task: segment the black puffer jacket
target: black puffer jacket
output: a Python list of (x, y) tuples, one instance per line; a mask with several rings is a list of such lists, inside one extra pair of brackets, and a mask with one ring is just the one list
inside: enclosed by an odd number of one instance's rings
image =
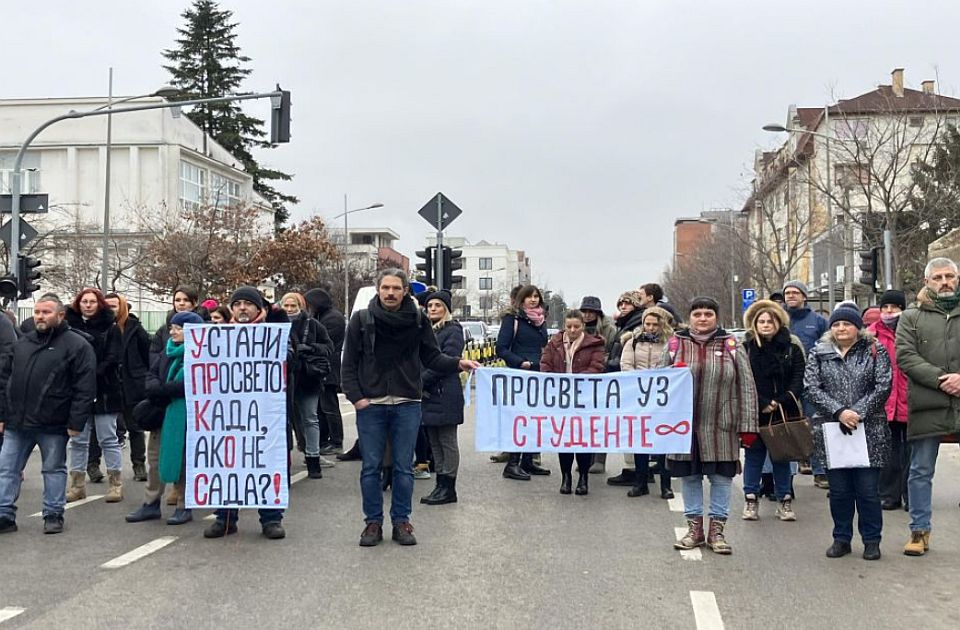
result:
[(332, 298), (327, 291), (320, 289), (310, 289), (304, 296), (307, 303), (314, 316), (325, 328), (333, 344), (333, 350), (331, 354), (331, 372), (324, 380), (324, 385), (339, 387), (341, 379), (341, 360), (346, 330), (346, 321), (343, 315), (333, 305)]
[(620, 372), (620, 362), (623, 350), (623, 342), (622, 337), (627, 333), (642, 325), (644, 313), (643, 309), (636, 309), (625, 317), (621, 316), (616, 322), (617, 334), (607, 358), (606, 372)]
[(314, 393), (320, 390), (326, 377), (317, 379), (307, 375), (304, 364), (307, 356), (325, 357), (329, 365), (331, 355), (333, 351), (333, 344), (326, 330), (319, 321), (311, 317), (305, 312), (301, 311), (299, 315), (291, 320), (291, 343), (294, 349), (294, 356), (290, 371), (294, 375), (296, 391), (300, 393)]
[(135, 315), (129, 314), (123, 332), (116, 323), (110, 330), (110, 344), (120, 343), (120, 356), (119, 370), (122, 398), (124, 407), (133, 407), (145, 397), (145, 381), (150, 364), (150, 356), (151, 338)]
[(801, 413), (796, 404), (802, 396), (805, 364), (804, 351), (800, 340), (792, 336), (788, 328), (781, 328), (769, 342), (758, 343), (752, 332), (746, 334), (743, 347), (749, 358), (756, 386), (760, 413), (759, 422), (761, 426), (768, 425), (772, 417), (762, 411), (774, 400), (781, 406), (787, 417), (795, 417)]
[(100, 309), (91, 319), (85, 319), (69, 305), (66, 309), (66, 320), (71, 328), (89, 335), (96, 355), (97, 393), (95, 408), (96, 414), (121, 412), (123, 403), (120, 383), (119, 368), (121, 350), (119, 337), (112, 336), (108, 333), (115, 323), (115, 314), (110, 309)]
[[(422, 379), (423, 385), (422, 422), (423, 426), (438, 426), (463, 424), (464, 419), (464, 395), (459, 373), (443, 374), (430, 369), (424, 369)], [(438, 330), (435, 331), (437, 342), (441, 352), (445, 355), (459, 358), (462, 354), (465, 345), (462, 325), (455, 320), (451, 320)]]
[(82, 431), (88, 421), (92, 420), (97, 393), (96, 358), (92, 345), (85, 336), (72, 330), (66, 322), (62, 323), (48, 334), (40, 334), (35, 330), (28, 333), (15, 344), (8, 360), (2, 362), (0, 369), (0, 416), (9, 429), (32, 430), (65, 435), (68, 429)]

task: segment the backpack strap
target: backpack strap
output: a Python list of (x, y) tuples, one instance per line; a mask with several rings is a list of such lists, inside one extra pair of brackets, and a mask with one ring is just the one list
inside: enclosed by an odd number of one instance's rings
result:
[(358, 311), (359, 318), (361, 325), (361, 334), (363, 338), (369, 341), (369, 349), (372, 355), (375, 343), (375, 331), (374, 318), (368, 309), (362, 309)]

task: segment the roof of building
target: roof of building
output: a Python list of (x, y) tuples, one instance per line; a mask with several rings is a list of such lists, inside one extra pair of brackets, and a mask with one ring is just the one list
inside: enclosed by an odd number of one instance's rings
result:
[(841, 99), (835, 104), (829, 107), (830, 114), (844, 115), (910, 111), (921, 112), (950, 111), (960, 111), (960, 99), (908, 88), (903, 88), (903, 96), (896, 96), (891, 85), (880, 85), (875, 89), (851, 99)]

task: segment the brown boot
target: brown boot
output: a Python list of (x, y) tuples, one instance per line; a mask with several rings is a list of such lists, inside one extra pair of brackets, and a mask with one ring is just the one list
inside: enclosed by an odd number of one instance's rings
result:
[(709, 531), (706, 542), (708, 547), (715, 553), (722, 555), (728, 555), (732, 554), (732, 548), (725, 539), (724, 534), (724, 528), (726, 524), (726, 519), (719, 519), (711, 518), (709, 526)]
[(170, 490), (168, 492), (165, 500), (166, 504), (170, 506), (174, 506), (178, 505), (179, 498), (179, 494), (176, 486), (171, 484)]
[(70, 471), (70, 483), (66, 493), (66, 501), (68, 503), (87, 498), (86, 489), (86, 471)]
[(123, 487), (121, 474), (121, 470), (108, 470), (107, 473), (109, 487), (104, 499), (105, 503), (113, 503), (122, 501), (123, 497)]
[(930, 531), (916, 530), (918, 531), (911, 531), (911, 540), (905, 545), (903, 553), (909, 556), (923, 556), (929, 549), (929, 543)]
[(704, 537), (703, 520), (701, 515), (696, 517), (687, 519), (688, 531), (680, 540), (674, 543), (674, 549), (687, 550), (696, 548), (703, 545), (705, 541)]

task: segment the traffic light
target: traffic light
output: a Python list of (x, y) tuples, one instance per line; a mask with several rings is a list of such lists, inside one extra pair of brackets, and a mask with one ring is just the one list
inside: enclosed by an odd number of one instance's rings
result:
[(275, 144), (282, 143), (288, 143), (290, 139), (291, 103), (291, 96), (290, 91), (280, 89), (279, 84), (276, 89), (282, 93), (279, 98), (273, 97), (273, 105), (271, 117), (271, 143)]
[(417, 257), (423, 259), (424, 262), (420, 262), (416, 264), (416, 269), (424, 274), (421, 279), (426, 285), (434, 285), (434, 260), (435, 246), (429, 246), (424, 250), (414, 252)]
[(858, 280), (859, 283), (868, 286), (871, 290), (875, 291), (879, 273), (879, 248), (872, 248), (869, 250), (860, 252), (859, 254), (861, 261), (859, 266), (861, 274)]
[(444, 245), (443, 250), (443, 278), (445, 286), (441, 288), (451, 289), (449, 290), (462, 288), (462, 284), (463, 280), (462, 276), (454, 275), (454, 272), (463, 268), (462, 250), (455, 250)]
[(18, 255), (17, 268), (17, 279), (19, 294), (19, 299), (25, 299), (29, 297), (36, 291), (40, 289), (40, 285), (35, 283), (42, 277), (41, 271), (35, 269), (42, 264), (41, 260), (20, 254), (22, 255)]
[(9, 300), (13, 300), (17, 299), (18, 291), (18, 286), (17, 279), (13, 274), (9, 273), (0, 278), (0, 297)]

